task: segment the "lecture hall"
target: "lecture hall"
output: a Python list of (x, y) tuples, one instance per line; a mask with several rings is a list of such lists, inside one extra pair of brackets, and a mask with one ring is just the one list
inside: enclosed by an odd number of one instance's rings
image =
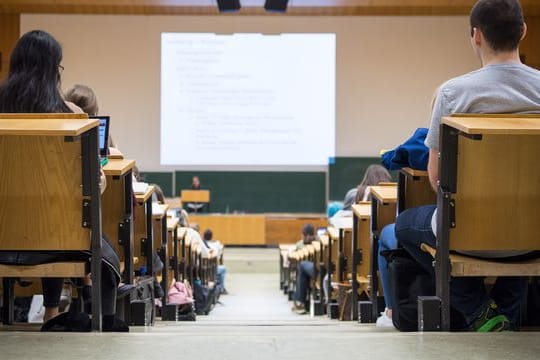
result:
[(540, 351), (540, 168), (535, 165), (540, 147), (540, 0), (0, 0), (0, 359), (148, 359), (152, 358), (253, 359), (341, 359), (349, 358), (406, 359), (537, 359)]

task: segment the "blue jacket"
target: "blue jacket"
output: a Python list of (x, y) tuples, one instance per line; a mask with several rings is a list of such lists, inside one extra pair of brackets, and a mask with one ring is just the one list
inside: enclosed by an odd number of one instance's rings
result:
[(427, 170), (427, 167), (429, 155), (429, 148), (424, 143), (428, 130), (427, 128), (418, 128), (410, 138), (405, 141), (405, 142), (394, 149), (386, 152), (381, 157), (381, 162), (383, 166), (389, 170), (398, 170), (404, 167), (410, 167), (419, 170)]

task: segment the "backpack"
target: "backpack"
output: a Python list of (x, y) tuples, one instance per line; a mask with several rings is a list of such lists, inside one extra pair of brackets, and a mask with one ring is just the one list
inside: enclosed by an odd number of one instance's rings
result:
[(196, 315), (208, 315), (212, 309), (214, 305), (215, 301), (215, 291), (216, 287), (211, 289), (207, 287), (209, 286), (202, 285), (200, 281), (195, 281), (193, 290), (194, 290), (195, 305)]
[(540, 277), (532, 277), (528, 285), (527, 308), (525, 312), (525, 318), (522, 325), (533, 326), (540, 326)]
[(193, 304), (193, 296), (190, 287), (183, 282), (173, 280), (173, 283), (170, 288), (168, 292), (168, 304), (182, 305), (187, 304)]
[[(395, 327), (399, 330), (405, 332), (418, 331), (418, 296), (434, 296), (436, 292), (435, 279), (433, 275), (425, 271), (423, 267), (414, 260), (406, 250), (402, 248), (381, 252), (388, 259), (388, 269), (391, 291), (390, 295), (394, 302), (394, 306), (392, 310), (392, 320)], [(460, 313), (451, 308), (451, 330), (464, 330), (466, 327), (464, 318)]]
[(392, 320), (395, 327), (401, 331), (418, 331), (418, 296), (431, 296), (435, 295), (435, 282), (433, 276), (425, 271), (404, 249), (397, 249), (386, 252), (386, 256), (388, 260), (388, 269), (390, 284), (391, 294), (389, 294), (394, 301), (394, 306), (392, 309)]

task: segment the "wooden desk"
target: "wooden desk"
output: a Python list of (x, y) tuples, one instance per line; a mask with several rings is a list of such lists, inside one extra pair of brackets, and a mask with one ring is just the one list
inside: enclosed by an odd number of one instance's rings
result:
[(167, 230), (168, 236), (167, 245), (169, 257), (169, 271), (171, 271), (171, 276), (178, 281), (180, 281), (179, 274), (179, 259), (178, 252), (179, 248), (178, 243), (178, 236), (179, 218), (173, 217), (175, 218), (167, 217)]
[[(337, 262), (337, 282), (344, 282), (347, 278), (347, 271), (351, 269), (351, 260), (350, 253), (351, 255), (352, 237), (352, 227), (348, 227), (352, 224), (348, 223), (347, 227), (343, 227), (337, 228), (332, 227), (334, 233), (336, 229), (338, 234), (337, 241), (337, 251), (338, 255)], [(332, 234), (335, 236), (335, 233)]]
[(313, 250), (312, 260), (314, 265), (315, 273), (315, 277), (311, 281), (310, 315), (311, 314), (315, 316), (322, 315), (325, 313), (324, 278), (326, 274), (326, 268), (324, 262), (324, 247), (319, 238), (311, 243)]
[(397, 185), (395, 184), (380, 186), (372, 186), (370, 189), (372, 197), (371, 206), (371, 238), (370, 283), (371, 294), (370, 299), (372, 303), (372, 321), (376, 320), (378, 316), (378, 295), (379, 291), (378, 268), (378, 239), (380, 232), (384, 226), (395, 222), (396, 215), (397, 193)]
[(135, 216), (135, 224), (134, 231), (135, 235), (134, 250), (135, 256), (146, 258), (146, 263), (147, 273), (150, 277), (154, 275), (153, 263), (152, 258), (152, 253), (154, 248), (153, 241), (153, 230), (152, 221), (153, 217), (152, 212), (152, 195), (154, 191), (154, 186), (149, 186), (147, 190), (144, 194), (136, 194), (135, 197), (136, 200), (134, 208)]
[[(165, 294), (166, 294), (168, 289), (170, 276), (169, 269), (168, 235), (167, 220), (166, 212), (170, 206), (154, 203), (153, 202), (153, 207), (160, 210), (153, 213), (153, 235), (154, 249), (157, 253), (163, 265), (163, 268), (160, 275), (162, 275), (160, 284)], [(163, 303), (167, 304), (166, 295)]]
[[(135, 161), (127, 159), (117, 160), (109, 159), (108, 163), (102, 168), (107, 178), (107, 186), (102, 196), (102, 208), (103, 230), (104, 234), (108, 237), (119, 255), (121, 261), (123, 276), (123, 282), (126, 284), (134, 284), (134, 242), (133, 209), (132, 170), (135, 165)], [(126, 296), (123, 304), (123, 317), (126, 322), (130, 324), (131, 313), (130, 304), (131, 300), (129, 296)]]
[[(332, 283), (334, 270), (336, 269), (336, 263), (339, 257), (339, 247), (332, 244), (339, 241), (340, 234), (339, 230), (333, 227), (327, 227), (328, 237), (328, 247), (326, 266), (326, 270), (328, 277), (328, 285), (327, 289), (328, 293), (328, 302), (332, 301)], [(324, 243), (324, 238), (320, 241)], [(328, 312), (329, 317), (331, 312)]]
[(265, 245), (265, 214), (201, 214), (190, 214), (190, 223), (196, 223), (200, 226), (201, 234), (206, 229), (210, 228), (213, 232), (214, 238), (219, 240), (225, 245)]
[(165, 203), (169, 205), (170, 207), (170, 209), (179, 209), (183, 207), (183, 204), (181, 198), (165, 198)]
[(279, 244), (278, 249), (279, 247), (279, 257), (280, 279), (280, 290), (284, 290), (285, 294), (287, 290), (285, 289), (287, 285), (288, 267), (289, 266), (285, 267), (285, 260), (288, 254), (291, 250), (295, 248), (296, 244)]
[[(94, 286), (92, 290), (92, 316), (97, 320), (92, 322), (92, 330), (101, 331), (101, 275), (102, 251), (101, 195), (99, 185), (98, 138), (97, 120), (89, 120), (86, 115), (64, 114), (0, 114), (0, 207), (0, 250), (57, 251), (92, 251), (91, 270)], [(61, 264), (41, 264), (27, 274), (39, 275), (43, 277), (54, 276), (62, 269), (60, 276), (83, 277), (87, 274), (85, 263), (78, 262), (67, 267)], [(10, 325), (13, 321), (13, 280), (9, 278), (9, 270), (19, 267), (4, 265), (1, 269), (3, 280), (3, 322)], [(23, 272), (31, 269), (24, 267)]]
[(436, 195), (431, 186), (427, 171), (418, 170), (406, 167), (399, 170), (398, 181), (398, 196), (397, 211), (400, 213), (408, 208), (411, 208), (426, 205), (431, 205), (436, 203)]
[(154, 224), (153, 230), (154, 232), (154, 250), (158, 251), (166, 247), (168, 238), (167, 235), (168, 228), (167, 227), (167, 215), (166, 213), (170, 205), (153, 203), (153, 209), (158, 209), (159, 211), (153, 211), (152, 218), (153, 216)]
[[(364, 202), (352, 206), (353, 216), (353, 230), (351, 255), (352, 261), (352, 271), (351, 275), (352, 283), (352, 294), (351, 298), (352, 308), (351, 320), (358, 320), (358, 306), (359, 278), (365, 279), (362, 284), (366, 284), (369, 278), (370, 270), (369, 266), (371, 262), (371, 241), (370, 232), (371, 210), (371, 202)], [(365, 286), (361, 289), (366, 292)]]
[(132, 170), (135, 165), (135, 160), (111, 160), (102, 168), (107, 178), (107, 186), (105, 191), (102, 196), (102, 207), (103, 231), (108, 237), (120, 256), (120, 260), (124, 263), (124, 277), (123, 282), (129, 284), (133, 284), (133, 258), (134, 254), (133, 245), (133, 211)]
[(437, 209), (437, 245), (435, 263), (436, 291), (441, 311), (440, 316), (441, 330), (446, 331), (450, 330), (450, 296), (449, 283), (450, 275), (449, 250), (540, 250), (540, 228), (538, 224), (540, 213), (540, 171), (536, 163), (540, 148), (540, 115), (473, 115), (466, 116), (460, 115), (442, 118), (440, 165)]
[(186, 279), (191, 283), (193, 283), (195, 272), (194, 256), (192, 255), (194, 246), (194, 242), (191, 237), (189, 233), (189, 228), (181, 228), (181, 232), (182, 240), (182, 252), (183, 250), (182, 256), (184, 263), (183, 265), (184, 277)]
[(311, 213), (265, 213), (265, 245), (277, 245), (283, 243), (294, 243), (300, 239), (303, 227), (306, 223), (310, 223), (316, 228), (327, 227), (328, 221), (325, 214)]

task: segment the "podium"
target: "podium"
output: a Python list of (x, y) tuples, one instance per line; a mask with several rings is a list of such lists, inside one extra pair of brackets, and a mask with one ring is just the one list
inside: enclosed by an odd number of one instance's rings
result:
[(207, 212), (210, 208), (210, 190), (198, 190), (186, 189), (181, 191), (180, 196), (183, 204), (186, 204), (186, 207), (193, 212), (197, 213), (207, 205)]

